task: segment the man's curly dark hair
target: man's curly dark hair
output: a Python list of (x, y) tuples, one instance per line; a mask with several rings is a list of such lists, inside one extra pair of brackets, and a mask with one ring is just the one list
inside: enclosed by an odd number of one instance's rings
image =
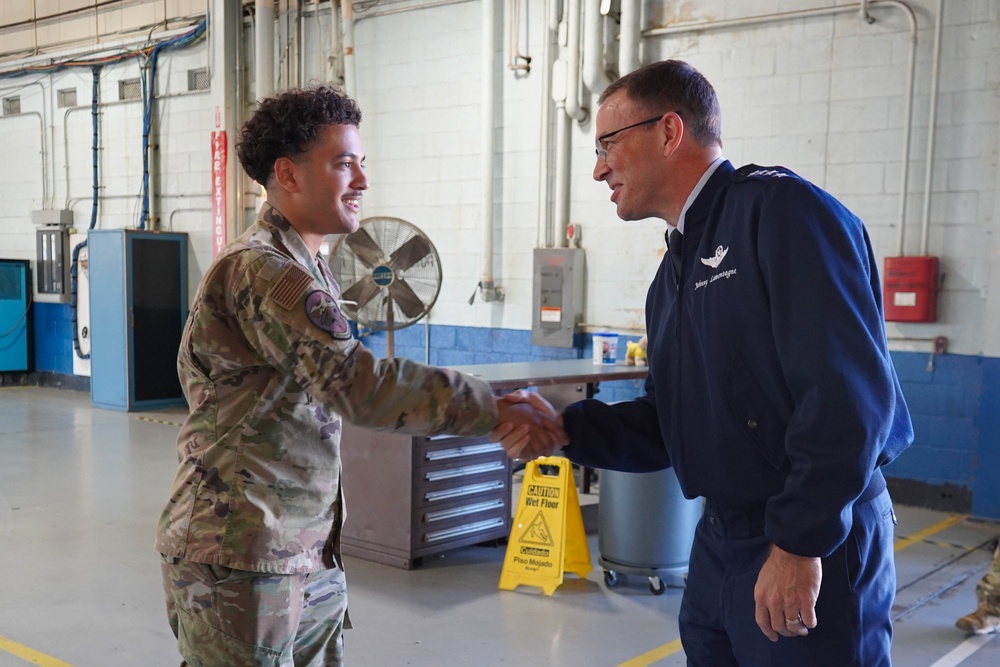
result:
[(265, 187), (272, 174), (276, 160), (282, 157), (292, 158), (305, 152), (317, 137), (322, 127), (333, 124), (347, 124), (359, 126), (362, 118), (360, 110), (355, 102), (343, 92), (329, 85), (323, 84), (307, 88), (291, 89), (259, 101), (257, 110), (242, 126), (236, 149), (239, 161), (249, 176)]

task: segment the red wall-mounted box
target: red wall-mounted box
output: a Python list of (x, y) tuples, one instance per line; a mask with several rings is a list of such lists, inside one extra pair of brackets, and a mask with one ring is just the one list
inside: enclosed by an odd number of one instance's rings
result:
[(910, 257), (890, 257), (885, 259), (884, 286), (884, 305), (886, 321), (913, 322), (934, 322), (937, 318), (938, 272), (939, 262), (937, 257), (927, 256), (912, 256)]

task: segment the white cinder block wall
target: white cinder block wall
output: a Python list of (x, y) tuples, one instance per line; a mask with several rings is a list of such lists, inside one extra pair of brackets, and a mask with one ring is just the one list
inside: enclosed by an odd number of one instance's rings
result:
[[(498, 147), (498, 282), (508, 291), (505, 304), (467, 303), (481, 264), (479, 185), (480, 3), (470, 2), (362, 21), (356, 29), (358, 97), (367, 115), (364, 131), (373, 183), (365, 205), (365, 213), (400, 215), (423, 227), (437, 242), (445, 268), (446, 284), (433, 315), (435, 323), (530, 328), (531, 249), (538, 244), (538, 152), (541, 76), (537, 68), (521, 78), (504, 68)], [(722, 103), (725, 155), (736, 164), (785, 165), (834, 193), (866, 221), (880, 257), (899, 255), (902, 163), (911, 37), (909, 17), (895, 7), (872, 5), (872, 25), (854, 13), (644, 39), (643, 61), (672, 57), (689, 60), (712, 80)], [(928, 242), (923, 248), (924, 198), (936, 1), (912, 0), (917, 26), (915, 88), (903, 254), (939, 254), (945, 279), (936, 325), (889, 325), (891, 338), (949, 337), (950, 352), (1000, 355), (998, 276), (998, 148), (1000, 141), (1000, 3), (990, 0), (945, 3)], [(573, 128), (571, 223), (581, 224), (587, 256), (586, 322), (613, 328), (641, 327), (645, 288), (663, 252), (662, 221), (623, 223), (617, 219), (605, 186), (592, 181), (594, 129), (590, 122)], [(646, 2), (643, 27), (725, 19), (830, 6), (829, 0), (795, 0), (746, 3), (704, 0), (680, 3)], [(527, 53), (541, 62), (542, 2), (527, 2)], [(926, 341), (897, 341), (898, 349), (925, 349)]]
[[(434, 324), (523, 329), (530, 328), (532, 249), (539, 245), (539, 145), (542, 90), (543, 1), (524, 0), (520, 46), (534, 60), (531, 73), (518, 75), (507, 69), (510, 15), (497, 35), (498, 64), (495, 280), (507, 292), (504, 303), (468, 302), (482, 271), (481, 142), (481, 3), (472, 1), (361, 19), (355, 30), (356, 95), (366, 116), (362, 126), (372, 187), (364, 199), (364, 215), (391, 215), (408, 219), (429, 233), (441, 256), (446, 280), (431, 319)], [(733, 163), (783, 164), (831, 191), (866, 221), (880, 257), (898, 255), (905, 95), (910, 42), (909, 18), (884, 3), (872, 3), (870, 26), (854, 13), (643, 39), (642, 60), (673, 57), (689, 60), (714, 82), (722, 104), (725, 154)], [(926, 252), (941, 257), (945, 281), (936, 325), (889, 325), (892, 338), (949, 337), (951, 353), (1000, 355), (1000, 173), (1000, 4), (994, 0), (945, 2), (930, 222)], [(90, 71), (73, 69), (49, 75), (0, 79), (0, 96), (20, 95), (23, 115), (0, 118), (0, 248), (4, 257), (34, 258), (31, 209), (72, 208), (79, 228), (90, 224)], [(594, 325), (628, 331), (642, 328), (645, 290), (663, 252), (663, 221), (620, 222), (605, 187), (592, 181), (594, 127), (573, 123), (570, 222), (581, 225), (587, 265), (585, 321)], [(191, 280), (197, 280), (210, 260), (209, 141), (214, 115), (209, 94), (187, 94), (187, 70), (211, 65), (206, 43), (161, 55), (159, 78), (159, 216), (162, 227), (192, 235)], [(102, 111), (100, 227), (136, 226), (139, 218), (141, 106), (138, 102), (109, 105)], [(936, 0), (906, 0), (917, 20), (916, 90), (905, 219), (905, 254), (920, 255)], [(645, 2), (643, 28), (848, 4), (839, 0)], [(303, 81), (332, 76), (329, 3), (320, 3), (303, 24), (307, 42)], [(101, 99), (116, 100), (118, 79), (140, 76), (133, 61), (102, 70)], [(55, 90), (76, 86), (82, 107), (68, 112), (55, 106)], [(3, 4), (2, 23), (22, 20), (24, 0)], [(198, 14), (205, 3), (169, 3), (171, 15)], [(895, 349), (925, 350), (924, 340), (894, 341)], [(248, 30), (244, 64), (252, 66), (253, 33)]]

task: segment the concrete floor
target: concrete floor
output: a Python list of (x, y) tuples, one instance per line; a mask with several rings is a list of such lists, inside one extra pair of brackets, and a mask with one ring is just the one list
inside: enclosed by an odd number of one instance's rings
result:
[[(179, 664), (164, 617), (158, 561), (152, 548), (154, 524), (168, 493), (175, 466), (174, 440), (183, 412), (176, 410), (129, 414), (91, 408), (88, 394), (30, 387), (0, 387), (0, 667), (142, 667)], [(524, 586), (512, 592), (496, 589), (505, 551), (498, 547), (470, 547), (427, 559), (422, 567), (409, 572), (348, 557), (353, 629), (347, 633), (348, 662), (352, 665), (433, 667), (510, 665), (606, 667), (683, 666), (676, 625), (681, 591), (670, 588), (660, 597), (650, 594), (647, 580), (634, 577), (609, 591), (599, 567), (596, 535), (588, 536), (595, 568), (585, 580), (570, 574), (551, 598)], [(897, 550), (898, 580), (894, 663), (900, 667), (986, 667), (1000, 664), (1000, 641), (991, 636), (967, 638), (953, 626), (954, 620), (974, 607), (974, 585), (989, 565), (988, 543), (1000, 533), (1000, 525), (913, 507), (898, 507)], [(597, 496), (582, 496), (582, 504), (594, 503)]]

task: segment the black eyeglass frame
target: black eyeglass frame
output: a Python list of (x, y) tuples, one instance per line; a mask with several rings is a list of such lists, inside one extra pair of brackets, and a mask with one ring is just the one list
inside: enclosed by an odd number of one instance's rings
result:
[[(643, 125), (652, 123), (660, 120), (665, 115), (672, 112), (667, 111), (651, 118), (620, 128), (600, 136), (596, 138), (595, 155), (602, 160), (606, 160), (608, 151), (607, 147), (605, 147), (604, 142), (615, 135), (630, 129)], [(676, 115), (680, 115), (680, 111), (675, 111)]]

